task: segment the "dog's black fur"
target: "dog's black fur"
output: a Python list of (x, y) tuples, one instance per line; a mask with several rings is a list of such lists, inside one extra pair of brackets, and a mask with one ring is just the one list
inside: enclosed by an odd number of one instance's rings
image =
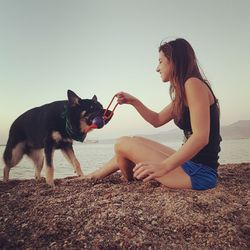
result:
[[(79, 163), (75, 156), (72, 145), (74, 139), (83, 142), (86, 136), (87, 131), (95, 116), (102, 116), (104, 112), (103, 106), (97, 101), (97, 97), (95, 96), (91, 99), (82, 99), (76, 95), (73, 91), (68, 90), (68, 100), (53, 102), (27, 111), (17, 118), (13, 123), (9, 132), (9, 136), (3, 157), (5, 163), (4, 172), (4, 181), (8, 181), (10, 169), (16, 165), (22, 158), (24, 154), (28, 155), (33, 161), (36, 167), (35, 178), (39, 179), (43, 164), (45, 154), (46, 172), (46, 182), (50, 185), (54, 185), (53, 177), (54, 173), (53, 160), (53, 153), (55, 149), (61, 149), (61, 150), (67, 159), (73, 166), (78, 176), (84, 176)], [(111, 114), (109, 110), (107, 114)]]

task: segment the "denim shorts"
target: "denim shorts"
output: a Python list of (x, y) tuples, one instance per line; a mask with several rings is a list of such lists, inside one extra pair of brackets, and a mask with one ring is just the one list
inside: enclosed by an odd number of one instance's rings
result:
[(192, 161), (186, 161), (182, 166), (182, 167), (185, 172), (185, 173), (189, 175), (191, 179), (192, 189), (197, 190), (204, 190), (214, 188), (216, 185), (218, 176), (216, 170), (206, 165), (200, 163), (196, 163)]

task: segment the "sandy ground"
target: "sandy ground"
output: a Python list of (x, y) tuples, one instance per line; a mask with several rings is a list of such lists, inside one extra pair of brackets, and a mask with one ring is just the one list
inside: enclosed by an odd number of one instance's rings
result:
[(0, 249), (193, 249), (250, 249), (250, 163), (223, 165), (219, 167), (219, 184), (215, 189), (204, 191), (180, 190), (169, 189), (160, 185), (156, 182), (143, 183), (138, 181), (130, 183), (121, 180), (119, 174), (117, 173), (101, 181), (85, 180), (81, 181), (76, 179), (68, 178), (55, 180), (56, 188), (52, 189), (46, 185), (44, 179), (39, 181), (31, 180), (13, 180), (7, 183), (0, 182)]

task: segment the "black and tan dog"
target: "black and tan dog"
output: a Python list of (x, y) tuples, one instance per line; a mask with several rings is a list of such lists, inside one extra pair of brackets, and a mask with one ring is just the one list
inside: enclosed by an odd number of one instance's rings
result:
[(78, 176), (83, 176), (79, 161), (77, 160), (72, 147), (73, 140), (75, 140), (83, 142), (94, 118), (97, 117), (102, 117), (105, 111), (102, 105), (97, 101), (97, 97), (95, 96), (91, 99), (82, 99), (76, 95), (72, 90), (67, 90), (68, 100), (53, 102), (27, 111), (17, 118), (13, 123), (9, 132), (9, 136), (3, 157), (5, 164), (3, 176), (4, 181), (8, 181), (10, 169), (16, 165), (22, 158), (25, 153), (35, 164), (35, 178), (39, 180), (44, 161), (44, 156), (45, 154), (46, 172), (46, 182), (50, 185), (54, 185), (53, 175), (54, 177), (53, 154), (55, 149), (60, 149), (66, 158), (73, 166), (75, 171)]

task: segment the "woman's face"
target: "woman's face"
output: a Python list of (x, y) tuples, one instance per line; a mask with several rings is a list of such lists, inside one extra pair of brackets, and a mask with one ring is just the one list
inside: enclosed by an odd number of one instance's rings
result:
[(162, 51), (160, 51), (159, 54), (159, 63), (156, 69), (156, 71), (160, 73), (161, 77), (163, 82), (167, 82), (170, 81), (171, 64), (167, 57), (166, 57)]

